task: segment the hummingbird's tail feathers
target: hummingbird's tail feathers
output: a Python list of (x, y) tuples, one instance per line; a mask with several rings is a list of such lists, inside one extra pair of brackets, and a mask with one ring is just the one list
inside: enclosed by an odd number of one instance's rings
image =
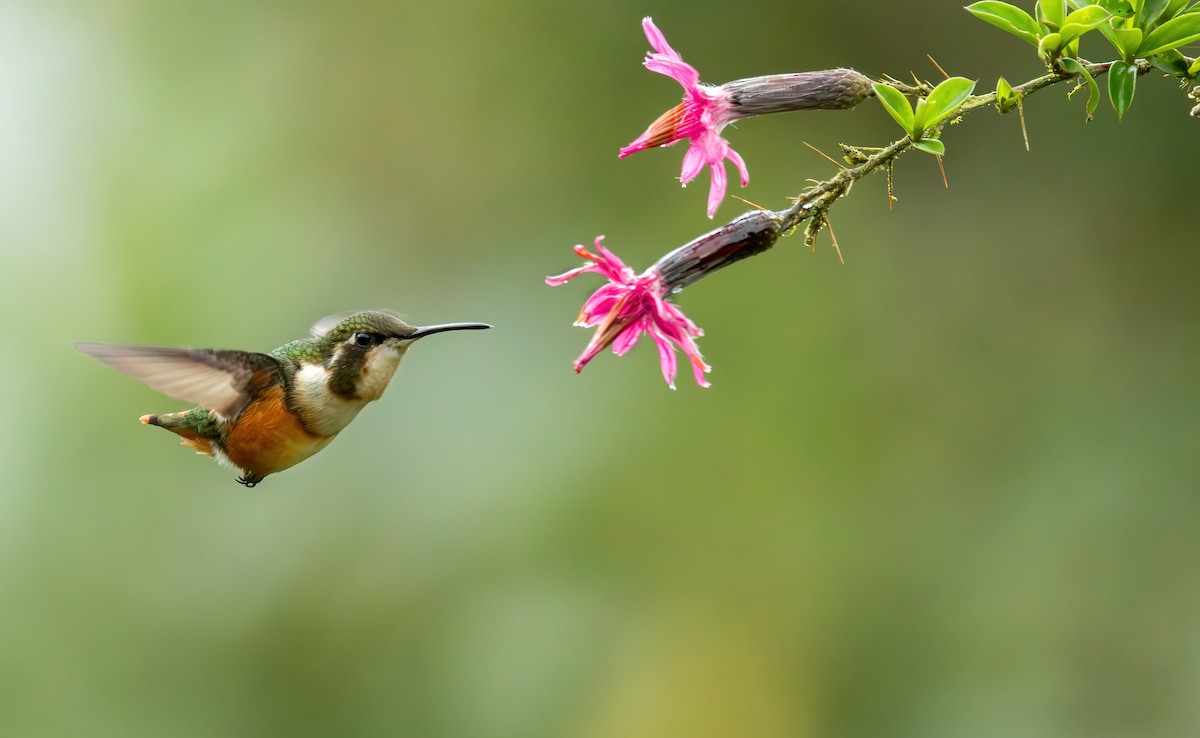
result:
[(181, 444), (195, 449), (198, 454), (214, 456), (214, 438), (206, 437), (205, 431), (214, 430), (207, 427), (212, 425), (209, 412), (200, 408), (195, 408), (188, 411), (165, 414), (150, 414), (140, 417), (140, 423), (161, 427), (175, 433), (181, 437)]

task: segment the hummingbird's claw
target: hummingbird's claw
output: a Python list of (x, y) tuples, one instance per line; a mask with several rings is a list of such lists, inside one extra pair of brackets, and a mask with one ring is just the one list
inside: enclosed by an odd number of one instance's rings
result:
[(248, 488), (253, 488), (264, 478), (252, 473), (250, 473), (244, 476), (240, 476), (236, 478), (237, 482)]

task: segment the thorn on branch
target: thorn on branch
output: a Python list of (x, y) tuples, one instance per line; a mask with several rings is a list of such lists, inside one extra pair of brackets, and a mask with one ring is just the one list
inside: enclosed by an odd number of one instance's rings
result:
[(1026, 124), (1023, 113), (1023, 103), (1019, 101), (1017, 106), (1025, 147), (1028, 153), (1030, 151), (1030, 147), (1028, 134)]
[(824, 216), (824, 220), (825, 226), (828, 230), (831, 238), (832, 243), (838, 256), (840, 263), (844, 266), (845, 262), (833, 229), (827, 213)]
[(804, 140), (803, 144), (828, 161), (840, 170), (846, 169), (843, 165), (827, 155), (812, 145), (805, 141)]
[(893, 204), (899, 200), (894, 195), (894, 165), (893, 161), (888, 161), (885, 165), (889, 211), (893, 211)]
[(927, 53), (926, 55), (929, 60), (947, 80), (951, 77), (931, 55)]
[(734, 199), (738, 200), (747, 205), (757, 210), (761, 211), (765, 211), (770, 210), (765, 207), (734, 194), (729, 195)]

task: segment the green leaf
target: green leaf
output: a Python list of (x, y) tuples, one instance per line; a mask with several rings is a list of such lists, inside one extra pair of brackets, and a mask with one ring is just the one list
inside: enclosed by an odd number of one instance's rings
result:
[(1115, 16), (1123, 18), (1129, 18), (1134, 16), (1135, 10), (1131, 3), (1127, 0), (1102, 0), (1099, 4)]
[(1030, 15), (1023, 10), (1008, 3), (991, 0), (984, 0), (965, 7), (966, 10), (981, 19), (1036, 46), (1042, 33), (1040, 26)]
[(1130, 107), (1134, 95), (1137, 76), (1137, 68), (1135, 64), (1122, 61), (1118, 61), (1113, 63), (1109, 71), (1108, 89), (1111, 102), (1120, 119)]
[[(1098, 2), (1090, 3), (1099, 5), (1116, 17), (1121, 18), (1128, 18), (1133, 16), (1136, 11), (1128, 0), (1098, 0)], [(1071, 0), (1071, 5), (1076, 8), (1082, 8), (1089, 4), (1075, 0)]]
[(1165, 21), (1175, 17), (1188, 4), (1190, 0), (1170, 0), (1166, 9), (1160, 17), (1160, 21)]
[(1060, 53), (1063, 45), (1061, 36), (1057, 33), (1049, 33), (1040, 40), (1038, 47), (1039, 56), (1045, 59), (1052, 59), (1057, 57)]
[(1167, 7), (1169, 0), (1143, 0), (1141, 6), (1138, 10), (1135, 17), (1135, 25), (1140, 28), (1148, 28), (1157, 21)]
[(879, 83), (874, 83), (873, 87), (880, 101), (888, 112), (907, 133), (911, 134), (914, 129), (914, 116), (913, 111), (904, 95), (893, 87)]
[(1186, 77), (1189, 75), (1187, 58), (1177, 50), (1173, 49), (1157, 55), (1149, 59), (1150, 63), (1158, 69), (1170, 75), (1181, 77)]
[(941, 82), (924, 101), (924, 105), (918, 104), (917, 112), (915, 116), (914, 131), (920, 132), (939, 123), (955, 111), (973, 91), (976, 83), (971, 80), (960, 77), (952, 77)]
[(1142, 42), (1144, 34), (1142, 30), (1137, 28), (1120, 28), (1118, 29), (1112, 29), (1112, 36), (1110, 39), (1126, 61), (1131, 61), (1134, 57)]
[(1200, 14), (1192, 13), (1190, 8), (1187, 13), (1168, 21), (1147, 35), (1137, 52), (1138, 56), (1147, 57), (1163, 52), (1200, 39)]
[(1068, 73), (1081, 75), (1089, 89), (1089, 97), (1086, 107), (1088, 121), (1092, 119), (1099, 103), (1099, 87), (1090, 73), (1077, 59), (1068, 57), (1059, 60), (1060, 67)]
[(1091, 5), (1071, 13), (1066, 19), (1059, 33), (1063, 41), (1063, 45), (1069, 44), (1084, 34), (1107, 22), (1112, 16), (1107, 10), (1097, 5)]
[(1065, 21), (1066, 11), (1066, 4), (1065, 0), (1039, 0), (1035, 7), (1035, 10), (1039, 21), (1048, 26), (1052, 32), (1058, 31), (1063, 25)]
[(1101, 24), (1098, 28), (1103, 36), (1108, 40), (1117, 51), (1123, 55), (1120, 43), (1115, 33), (1113, 23), (1121, 23), (1118, 18), (1114, 17), (1111, 22), (1106, 24)]
[(914, 148), (929, 154), (937, 156), (943, 156), (945, 152), (944, 144), (940, 140), (928, 138), (915, 140), (913, 143)]
[(1073, 11), (1065, 18), (1063, 27), (1072, 24), (1081, 24), (1093, 27), (1097, 26), (1101, 22), (1108, 20), (1113, 14), (1102, 6), (1096, 4), (1092, 4)]
[(1193, 77), (1200, 74), (1200, 58), (1197, 58), (1191, 65), (1188, 69), (1187, 73), (1189, 77)]

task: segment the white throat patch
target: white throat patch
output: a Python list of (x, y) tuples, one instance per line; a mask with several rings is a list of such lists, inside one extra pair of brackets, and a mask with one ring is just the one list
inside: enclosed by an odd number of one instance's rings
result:
[(295, 374), (293, 396), (307, 428), (318, 435), (331, 436), (336, 435), (352, 421), (367, 403), (379, 399), (392, 379), (407, 348), (407, 343), (381, 347), (372, 352), (363, 366), (357, 389), (358, 397), (350, 400), (329, 391), (330, 370), (319, 364), (306, 364)]
[(408, 347), (408, 341), (381, 346), (372, 351), (363, 365), (358, 386), (358, 394), (364, 401), (373, 401), (380, 398), (392, 379)]

